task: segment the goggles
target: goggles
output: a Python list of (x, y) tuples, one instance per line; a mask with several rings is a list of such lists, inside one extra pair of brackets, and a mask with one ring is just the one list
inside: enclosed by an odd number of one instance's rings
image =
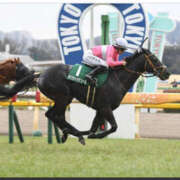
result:
[(125, 51), (127, 48), (122, 47), (118, 46), (113, 46), (118, 50)]

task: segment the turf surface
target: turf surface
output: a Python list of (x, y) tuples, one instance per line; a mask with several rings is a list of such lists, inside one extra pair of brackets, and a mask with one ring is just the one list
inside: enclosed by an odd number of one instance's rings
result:
[(47, 144), (47, 137), (25, 137), (25, 143), (20, 144), (16, 136), (14, 144), (8, 144), (8, 136), (0, 136), (0, 177), (180, 177), (180, 140), (139, 139), (135, 140), (119, 139), (110, 139), (92, 140), (86, 139), (86, 146), (81, 145), (76, 138), (69, 138), (65, 144), (57, 144), (54, 138), (54, 144)]

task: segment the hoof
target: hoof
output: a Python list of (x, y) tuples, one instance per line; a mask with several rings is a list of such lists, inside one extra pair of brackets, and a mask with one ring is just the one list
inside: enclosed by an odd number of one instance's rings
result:
[(93, 133), (89, 135), (88, 138), (95, 139), (100, 139), (105, 137), (107, 135), (103, 133), (95, 134)]
[(62, 139), (62, 143), (65, 143), (68, 137), (68, 134), (63, 134)]
[(85, 145), (85, 141), (83, 137), (79, 137), (79, 142), (83, 145)]
[(88, 138), (92, 139), (97, 138), (96, 134), (93, 133), (89, 135)]
[(89, 135), (91, 132), (92, 131), (80, 131), (81, 135)]

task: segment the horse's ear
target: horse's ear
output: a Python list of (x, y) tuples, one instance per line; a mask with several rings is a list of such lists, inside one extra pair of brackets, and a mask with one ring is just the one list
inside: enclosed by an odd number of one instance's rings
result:
[(137, 54), (142, 53), (140, 52), (146, 53), (145, 48), (144, 50), (143, 46), (145, 42), (148, 38), (147, 36), (143, 41), (141, 45), (139, 46), (135, 52), (135, 54)]
[(15, 61), (15, 58), (11, 58), (13, 59), (9, 59), (9, 61), (12, 65)]
[(147, 55), (152, 54), (150, 50), (145, 48), (143, 48), (143, 52)]
[(18, 58), (14, 58), (14, 62), (17, 64), (21, 62), (20, 61), (19, 56)]
[(147, 36), (143, 41), (141, 45), (141, 49), (142, 48), (145, 42), (148, 38)]
[(20, 63), (20, 58), (18, 56), (17, 61), (17, 63)]
[(144, 48), (141, 48), (141, 50), (144, 54), (146, 52)]

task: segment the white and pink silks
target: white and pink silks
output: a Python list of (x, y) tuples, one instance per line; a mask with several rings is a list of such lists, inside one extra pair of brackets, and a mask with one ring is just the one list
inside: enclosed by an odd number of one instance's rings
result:
[(103, 66), (107, 68), (110, 66), (111, 67), (123, 65), (123, 61), (119, 61), (119, 55), (118, 51), (113, 47), (115, 46), (109, 45), (104, 45), (100, 46), (96, 46), (91, 49), (87, 50), (84, 54), (82, 63), (85, 64), (86, 64), (92, 67), (97, 66)]

